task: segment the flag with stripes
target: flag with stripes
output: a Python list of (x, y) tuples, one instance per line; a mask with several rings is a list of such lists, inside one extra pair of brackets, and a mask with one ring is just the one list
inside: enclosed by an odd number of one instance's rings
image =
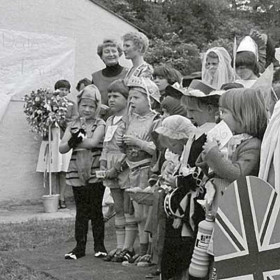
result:
[(226, 190), (221, 200), (217, 214), (213, 238), (214, 246), (215, 264), (217, 271), (218, 279), (243, 280), (280, 280), (280, 194), (266, 182), (256, 177), (249, 176), (241, 178), (230, 185)]

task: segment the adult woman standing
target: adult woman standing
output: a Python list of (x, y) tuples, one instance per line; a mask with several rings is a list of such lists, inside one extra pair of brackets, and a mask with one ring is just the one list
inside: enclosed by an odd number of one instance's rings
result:
[(104, 39), (102, 44), (98, 45), (97, 53), (102, 60), (106, 66), (105, 68), (96, 72), (92, 73), (92, 82), (96, 85), (99, 90), (101, 94), (101, 101), (103, 105), (108, 105), (108, 92), (107, 90), (109, 85), (114, 81), (118, 79), (123, 79), (127, 73), (128, 69), (124, 67), (119, 64), (119, 59), (123, 52), (121, 47), (115, 40), (111, 39)]
[(153, 71), (153, 67), (144, 60), (144, 55), (147, 50), (149, 45), (149, 41), (146, 35), (140, 32), (129, 32), (122, 37), (123, 41), (123, 47), (125, 58), (131, 60), (133, 66), (130, 69), (127, 73), (125, 79), (125, 83), (133, 77), (137, 77), (152, 78)]

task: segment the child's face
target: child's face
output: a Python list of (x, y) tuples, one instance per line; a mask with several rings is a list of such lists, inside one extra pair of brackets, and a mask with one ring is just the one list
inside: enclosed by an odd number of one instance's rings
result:
[(108, 47), (104, 47), (102, 51), (102, 59), (105, 64), (105, 65), (109, 66), (116, 65), (118, 63), (119, 59), (119, 53), (117, 47), (111, 46), (106, 46)]
[(121, 111), (125, 109), (127, 105), (127, 101), (125, 97), (121, 94), (117, 92), (111, 92), (109, 93), (108, 94), (108, 104), (111, 109), (113, 113), (116, 113)]
[(241, 78), (239, 79), (245, 80), (249, 80), (253, 79), (255, 75), (254, 74), (252, 70), (248, 68), (244, 65), (242, 66), (240, 66), (236, 68), (236, 71), (237, 75)]
[(64, 97), (68, 95), (70, 92), (68, 88), (59, 88), (59, 95), (60, 97)]
[(169, 84), (166, 78), (165, 78), (161, 76), (154, 76), (154, 80), (153, 80), (158, 87), (160, 92), (163, 92)]
[(237, 134), (242, 133), (241, 129), (241, 125), (235, 120), (230, 110), (226, 109), (227, 108), (220, 107), (220, 119), (226, 122), (226, 123), (231, 130), (233, 134)]
[(212, 77), (213, 76), (214, 76), (217, 70), (219, 64), (219, 60), (218, 58), (210, 57), (208, 56), (206, 59), (206, 64), (205, 66), (207, 70), (208, 70)]
[(96, 112), (96, 104), (93, 100), (85, 98), (83, 100), (82, 98), (79, 104), (78, 109), (80, 117), (84, 117), (86, 119), (90, 119), (94, 117)]
[(139, 91), (135, 89), (131, 89), (129, 92), (129, 104), (132, 111), (132, 112), (142, 115), (146, 113), (150, 110), (149, 105), (148, 99), (146, 95)]
[(198, 109), (200, 108), (196, 108), (188, 107), (184, 106), (186, 110), (187, 114), (187, 117), (194, 125), (199, 126), (200, 126), (208, 122), (215, 122), (215, 117), (213, 114), (212, 109), (210, 106), (206, 105), (202, 104), (204, 105), (201, 105), (201, 110)]
[(135, 57), (139, 56), (140, 52), (139, 50), (131, 40), (128, 40), (123, 42), (123, 48), (124, 54), (126, 59), (133, 59)]
[(166, 148), (170, 150), (172, 152), (176, 154), (181, 155), (183, 151), (184, 147), (185, 142), (186, 144), (186, 139), (176, 140), (178, 139), (171, 139), (168, 137), (161, 135), (159, 135), (159, 140), (161, 145)]
[(162, 108), (162, 116), (164, 119), (170, 116), (170, 114), (167, 110), (166, 108)]

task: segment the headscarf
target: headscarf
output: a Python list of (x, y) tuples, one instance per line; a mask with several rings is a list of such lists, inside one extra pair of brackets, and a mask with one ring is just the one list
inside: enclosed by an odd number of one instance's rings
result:
[[(231, 65), (231, 58), (229, 54), (225, 48), (221, 47), (213, 47), (215, 48), (208, 49), (204, 56), (202, 66), (202, 81), (208, 84), (216, 89), (220, 89), (223, 84), (233, 82), (234, 80), (234, 71)], [(219, 61), (218, 67), (215, 74), (213, 79), (212, 76), (206, 68), (206, 61), (207, 57), (210, 52), (214, 52), (218, 57)]]

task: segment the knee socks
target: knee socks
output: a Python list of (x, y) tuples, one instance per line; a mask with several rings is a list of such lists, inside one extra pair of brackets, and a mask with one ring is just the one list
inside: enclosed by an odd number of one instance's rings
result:
[(127, 249), (130, 251), (134, 250), (133, 249), (134, 243), (138, 233), (137, 223), (134, 215), (126, 214), (125, 215), (125, 237), (123, 249)]
[(115, 227), (116, 231), (117, 245), (117, 249), (121, 249), (122, 250), (124, 245), (125, 237), (125, 217), (123, 216), (117, 216), (116, 214), (115, 219)]

